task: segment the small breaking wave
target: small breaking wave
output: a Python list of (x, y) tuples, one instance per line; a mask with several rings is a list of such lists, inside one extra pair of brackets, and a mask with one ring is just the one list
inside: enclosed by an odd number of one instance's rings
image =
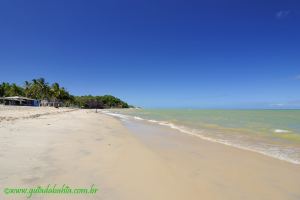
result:
[(141, 118), (139, 118), (141, 117), (134, 116), (134, 119), (139, 120), (145, 120)]
[(275, 129), (274, 132), (277, 133), (289, 133), (290, 131), (289, 130), (279, 129)]
[(103, 113), (113, 116), (123, 119), (129, 119), (130, 117), (131, 116), (121, 114), (113, 113), (112, 113), (108, 111), (100, 111)]
[(158, 123), (158, 121), (154, 120), (148, 120), (148, 122), (154, 123)]

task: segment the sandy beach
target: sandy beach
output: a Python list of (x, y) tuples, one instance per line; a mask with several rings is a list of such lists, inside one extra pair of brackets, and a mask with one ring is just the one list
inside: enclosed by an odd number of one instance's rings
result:
[(73, 188), (90, 188), (93, 184), (99, 191), (93, 195), (68, 195), (34, 194), (30, 199), (101, 199), (144, 200), (223, 199), (233, 200), (244, 199), (268, 199), (277, 200), (300, 199), (300, 166), (255, 153), (199, 139), (168, 128), (142, 123), (123, 122), (115, 118), (93, 110), (85, 110), (61, 108), (6, 107), (0, 106), (0, 184), (1, 190), (0, 199), (27, 199), (23, 194), (7, 195), (2, 191), (8, 187), (29, 187), (65, 184)]

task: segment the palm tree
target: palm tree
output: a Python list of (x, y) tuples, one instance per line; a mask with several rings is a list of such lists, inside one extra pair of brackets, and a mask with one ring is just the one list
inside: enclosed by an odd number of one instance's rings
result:
[(53, 83), (51, 89), (51, 93), (52, 91), (51, 95), (54, 100), (56, 100), (60, 99), (61, 93), (61, 89), (58, 83)]
[(32, 83), (28, 81), (25, 81), (24, 86), (24, 93), (26, 97), (31, 97), (32, 93), (31, 95), (32, 90), (31, 92), (32, 87), (31, 89), (32, 85)]
[(0, 86), (0, 97), (3, 97), (5, 95), (5, 91), (4, 86), (5, 83), (3, 82)]
[(48, 84), (49, 83), (46, 83), (44, 78), (41, 78), (37, 79), (33, 79), (31, 85), (30, 90), (32, 97), (32, 98), (41, 99), (46, 99), (50, 98), (50, 88)]
[(50, 97), (49, 93), (50, 89), (49, 88), (48, 83), (46, 83), (44, 78), (40, 78), (37, 80), (38, 86), (39, 84), (39, 89), (41, 94), (40, 94), (42, 99), (46, 99)]
[(24, 92), (23, 93), (23, 88), (22, 88), (18, 86), (14, 83), (13, 83), (10, 88), (9, 92), (9, 96), (22, 96)]
[(22, 96), (24, 93), (24, 89), (21, 87), (16, 85), (15, 83), (11, 84), (3, 82), (0, 86), (0, 95), (1, 97), (14, 96)]
[(2, 96), (6, 97), (4, 96), (9, 96), (10, 94), (10, 89), (11, 87), (9, 83), (2, 82), (4, 83), (1, 84)]
[(32, 82), (30, 91), (31, 93), (31, 97), (33, 98), (40, 99), (40, 94), (39, 85), (37, 81), (37, 79), (33, 79)]

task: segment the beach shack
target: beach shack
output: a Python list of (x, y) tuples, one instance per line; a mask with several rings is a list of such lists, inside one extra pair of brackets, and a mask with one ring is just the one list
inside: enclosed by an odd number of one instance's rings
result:
[(3, 97), (2, 96), (1, 101), (4, 105), (8, 105), (25, 106), (38, 106), (40, 105), (40, 101), (38, 100), (25, 97), (17, 96), (13, 96), (11, 97)]

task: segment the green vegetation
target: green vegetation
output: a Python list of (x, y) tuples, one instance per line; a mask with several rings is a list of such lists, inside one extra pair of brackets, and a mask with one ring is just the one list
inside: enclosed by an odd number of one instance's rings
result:
[(48, 82), (47, 83), (43, 77), (38, 79), (34, 79), (31, 81), (25, 81), (24, 85), (23, 87), (19, 86), (14, 83), (12, 84), (3, 82), (0, 86), (0, 97), (17, 96), (23, 96), (34, 99), (63, 102), (64, 106), (75, 106), (83, 108), (129, 108), (128, 104), (120, 99), (110, 95), (98, 96), (90, 96), (92, 95), (84, 96), (74, 96), (69, 93), (64, 87), (60, 87), (59, 83), (53, 83), (51, 86)]
[(13, 84), (5, 83), (3, 82), (0, 86), (0, 97), (11, 96), (23, 96), (24, 94), (24, 90), (23, 88), (16, 85), (17, 84)]
[(121, 100), (115, 97), (110, 95), (98, 96), (94, 96), (88, 95), (90, 96), (79, 96), (75, 97), (75, 100), (76, 104), (83, 108), (129, 108), (129, 105)]

